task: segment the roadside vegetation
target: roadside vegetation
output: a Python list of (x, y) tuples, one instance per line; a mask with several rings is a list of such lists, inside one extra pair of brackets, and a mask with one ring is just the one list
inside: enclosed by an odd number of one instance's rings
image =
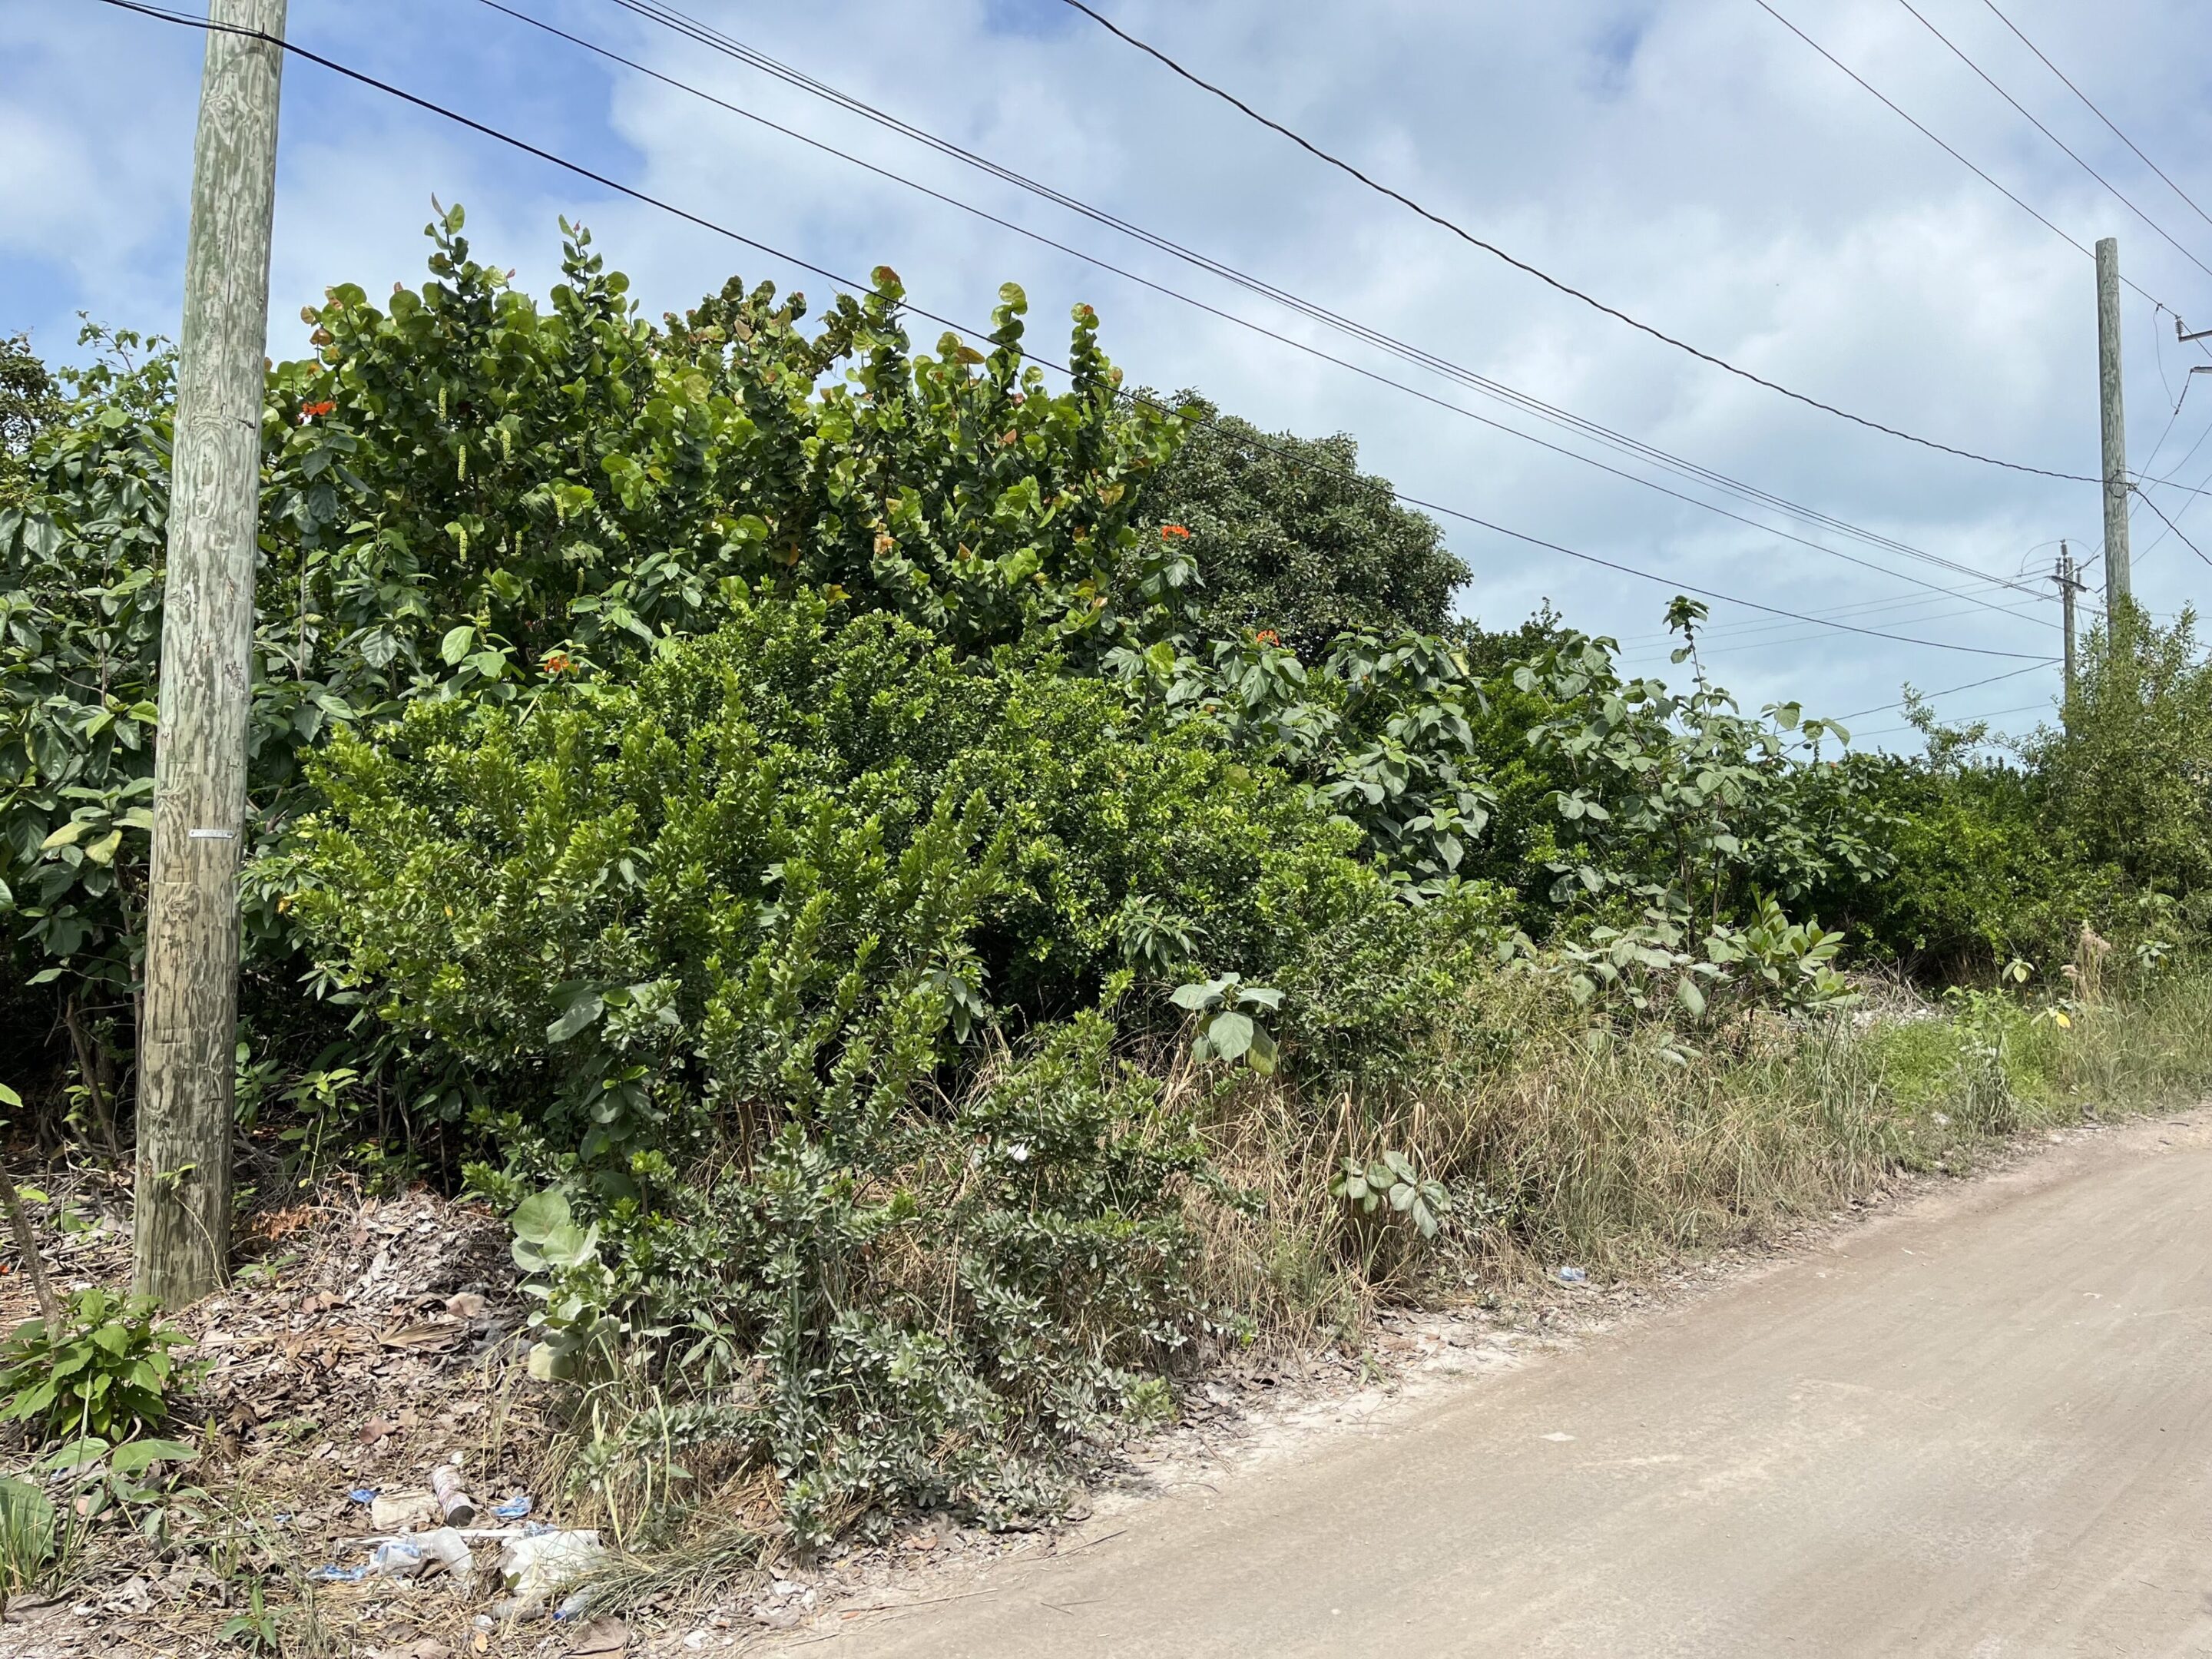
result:
[[(893, 272), (826, 307), (735, 281), (689, 313), (648, 322), (579, 229), (543, 302), (472, 255), (457, 209), (433, 223), (429, 281), (377, 302), (347, 285), (302, 315), (309, 353), (269, 374), (238, 1094), (243, 1206), (271, 1213), (319, 1191), (435, 1192), (504, 1217), (528, 1326), (497, 1358), (531, 1393), (547, 1494), (678, 1576), (878, 1534), (918, 1510), (1009, 1527), (1053, 1516), (1123, 1434), (1162, 1419), (1213, 1356), (1249, 1345), (1356, 1345), (1377, 1298), (1452, 1298), (1486, 1279), (1575, 1263), (1607, 1275), (1773, 1231), (1913, 1170), (1961, 1170), (2003, 1135), (2192, 1096), (2212, 1077), (2204, 895), (2212, 869), (2212, 679), (2192, 629), (2128, 614), (2095, 637), (2065, 720), (2011, 747), (1923, 718), (1924, 759), (1857, 752), (1843, 728), (1793, 704), (1745, 710), (1705, 672), (1697, 602), (1674, 599), (1675, 680), (1625, 678), (1613, 645), (1549, 612), (1503, 632), (1451, 615), (1463, 568), (1340, 438), (1315, 442), (1124, 386), (1087, 306), (1071, 319), (1065, 388), (1024, 356), (1025, 300), (1009, 286), (988, 340), (913, 340)], [(11, 346), (0, 389), (0, 1054), (27, 1224), (63, 1213), (28, 1173), (115, 1168), (131, 1142), (173, 358), (164, 343), (103, 333), (90, 367), (52, 372)], [(223, 1450), (156, 1310), (83, 1289), (0, 1352), (21, 1480), (0, 1487), (0, 1592), (52, 1580), (103, 1513), (157, 1540), (163, 1490), (204, 1492)], [(97, 1401), (37, 1379), (64, 1352), (119, 1380)], [(238, 1640), (291, 1642), (256, 1584)]]

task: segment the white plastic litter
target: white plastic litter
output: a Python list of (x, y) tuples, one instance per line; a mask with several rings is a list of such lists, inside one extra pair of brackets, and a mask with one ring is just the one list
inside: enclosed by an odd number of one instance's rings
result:
[(473, 1555), (467, 1542), (454, 1528), (441, 1528), (424, 1533), (385, 1540), (374, 1548), (366, 1572), (368, 1577), (416, 1577), (434, 1569), (442, 1569), (463, 1589), (472, 1583), (475, 1566)]
[(506, 1541), (498, 1561), (498, 1574), (509, 1595), (501, 1605), (507, 1617), (521, 1617), (539, 1611), (561, 1589), (603, 1565), (609, 1557), (596, 1529), (549, 1531)]

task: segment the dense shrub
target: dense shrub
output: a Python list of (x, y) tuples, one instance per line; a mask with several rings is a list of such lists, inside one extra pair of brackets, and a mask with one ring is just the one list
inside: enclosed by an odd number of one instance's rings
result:
[(1157, 514), (1189, 527), (1202, 553), (1203, 586), (1196, 594), (1198, 635), (1226, 640), (1266, 629), (1310, 659), (1319, 658), (1342, 633), (1437, 634), (1447, 626), (1453, 592), (1468, 580), (1468, 568), (1446, 548), (1436, 522), (1399, 504), (1387, 480), (1358, 471), (1357, 444), (1347, 434), (1313, 441), (1286, 433), (1267, 434), (1187, 392), (1180, 407), (1200, 418), (1164, 465), (1150, 497)]
[(1388, 902), (1374, 875), (1347, 855), (1355, 836), (1309, 811), (1298, 793), (1267, 771), (1225, 757), (1195, 729), (1158, 731), (1110, 685), (1059, 673), (1052, 661), (961, 659), (931, 635), (879, 613), (833, 627), (823, 599), (746, 600), (716, 635), (667, 651), (632, 680), (563, 684), (514, 708), (426, 702), (372, 741), (342, 734), (316, 770), (329, 806), (306, 823), (283, 872), (306, 944), (334, 983), (370, 990), (378, 1018), (416, 1064), (452, 1066), (477, 1110), (513, 1110), (565, 1150), (647, 1143), (680, 1103), (702, 1100), (764, 1137), (789, 1117), (899, 1107), (955, 1043), (995, 1018), (1019, 1025), (1095, 1003), (1109, 975), (1126, 968), (1157, 979), (1205, 963), (1258, 977), (1342, 918)]
[[(622, 1371), (665, 1360), (681, 1403), (653, 1402), (585, 1455), (578, 1473), (609, 1487), (669, 1458), (689, 1465), (696, 1454), (762, 1463), (781, 1473), (787, 1516), (804, 1545), (847, 1523), (878, 1524), (902, 1507), (955, 1507), (996, 1525), (1048, 1508), (1103, 1425), (1140, 1403), (1197, 1328), (1182, 1192), (1198, 1158), (1186, 1123), (1163, 1105), (1158, 1083), (1109, 1056), (1110, 1024), (1089, 1014), (1042, 1031), (1022, 1057), (996, 1054), (957, 1108), (810, 1124), (792, 1121), (750, 1159), (698, 1164), (611, 1201), (586, 1200), (597, 1223), (585, 1233), (562, 1198), (532, 1198), (518, 1211), (519, 1256), (538, 1266), (538, 1370), (618, 1392)], [(486, 1173), (491, 1188), (513, 1193), (514, 1182)]]
[[(733, 283), (686, 317), (647, 325), (579, 231), (568, 239), (562, 283), (542, 307), (470, 254), (457, 209), (433, 223), (432, 280), (376, 307), (349, 284), (308, 313), (315, 356), (271, 370), (263, 420), (264, 466), (249, 769), (249, 853), (267, 854), (313, 796), (301, 763), (336, 727), (376, 725), (422, 699), (503, 704), (592, 666), (619, 672), (663, 641), (719, 625), (729, 583), (816, 587), (909, 617), (963, 651), (1018, 641), (1083, 660), (1168, 626), (1192, 569), (1187, 548), (1140, 514), (1144, 481), (1182, 429), (1177, 418), (1119, 395), (1087, 307), (1075, 316), (1068, 392), (1052, 393), (1021, 355), (1023, 296), (1007, 289), (986, 352), (947, 337), (935, 358), (910, 353), (890, 271), (865, 299), (842, 295), (818, 331), (802, 331), (805, 301)], [(11, 422), (7, 442), (32, 434), (25, 484), (0, 503), (0, 985), (48, 987), (0, 1012), (20, 1033), (85, 1007), (95, 1068), (134, 1052), (131, 988), (141, 949), (174, 357), (157, 343), (115, 334), (64, 407)], [(293, 938), (269, 890), (248, 890), (246, 1000), (270, 1028), (290, 1026)]]
[(2028, 747), (2027, 758), (2043, 784), (2048, 804), (2046, 820), (2064, 858), (2087, 867), (2118, 869), (2134, 889), (2179, 896), (2212, 889), (2212, 669), (2197, 641), (2195, 612), (2185, 609), (2172, 624), (2162, 627), (2140, 611), (2128, 610), (2116, 629), (2094, 633), (2062, 726), (2047, 728)]
[(1942, 764), (1879, 754), (1857, 754), (1808, 780), (1807, 793), (1832, 810), (1850, 812), (1887, 870), (1878, 883), (1820, 884), (1818, 902), (1865, 939), (1870, 951), (1926, 980), (1986, 976), (2016, 956), (2053, 966), (2069, 958), (2085, 920), (2110, 921), (2124, 877), (2067, 856), (2056, 837), (2037, 778), (2002, 759), (1958, 758)]

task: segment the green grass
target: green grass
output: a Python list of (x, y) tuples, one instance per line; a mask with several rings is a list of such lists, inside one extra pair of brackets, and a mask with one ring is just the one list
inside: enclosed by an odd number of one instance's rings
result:
[[(1486, 980), (1472, 987), (1455, 1030), (1390, 1090), (1309, 1098), (1280, 1084), (1248, 1084), (1212, 1103), (1208, 1136), (1243, 1204), (1201, 1203), (1206, 1290), (1216, 1304), (1243, 1310), (1262, 1335), (1290, 1343), (1352, 1338), (1378, 1298), (1454, 1294), (1473, 1273), (1488, 1279), (1572, 1261), (1601, 1275), (1636, 1273), (1713, 1249), (1769, 1237), (1869, 1194), (1904, 1170), (1962, 1173), (2006, 1137), (2191, 1101), (2212, 1088), (2212, 970), (2176, 970), (2091, 1009), (2057, 1010), (2039, 995), (1954, 994), (1927, 1016), (1800, 1024), (1761, 1013), (1741, 1017), (1691, 1043), (1655, 1027), (1595, 1043), (1555, 994), (1521, 979)], [(1328, 1176), (1345, 1154), (1369, 1158), (1387, 1147), (1406, 1152), (1459, 1197), (1458, 1224), (1446, 1249), (1424, 1248), (1406, 1225), (1358, 1218), (1327, 1194)]]

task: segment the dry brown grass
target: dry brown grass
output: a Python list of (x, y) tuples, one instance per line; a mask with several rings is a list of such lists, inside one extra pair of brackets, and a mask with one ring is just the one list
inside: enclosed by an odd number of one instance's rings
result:
[[(1203, 1108), (1204, 1131), (1224, 1176), (1247, 1201), (1196, 1204), (1206, 1299), (1245, 1313), (1263, 1340), (1288, 1346), (1355, 1339), (1378, 1300), (1460, 1294), (1467, 1285), (1572, 1262), (1601, 1275), (1632, 1274), (1701, 1252), (1767, 1237), (1866, 1194), (1903, 1169), (1963, 1171), (1993, 1139), (2055, 1123), (2159, 1106), (2212, 1086), (2212, 997), (2201, 976), (2172, 973), (2130, 996), (2075, 1010), (2063, 1026), (2026, 1000), (1966, 1002), (1942, 1013), (1797, 1023), (1761, 1013), (1741, 1017), (1692, 1045), (1655, 1026), (1595, 1041), (1553, 991), (1524, 979), (1489, 978), (1468, 988), (1480, 1030), (1510, 1034), (1456, 1051), (1448, 1038), (1391, 1087), (1304, 1094), (1280, 1081), (1252, 1079), (1220, 1091)], [(1446, 1249), (1426, 1249), (1403, 1223), (1363, 1222), (1327, 1191), (1343, 1157), (1370, 1158), (1388, 1147), (1407, 1154), (1461, 1200)]]

